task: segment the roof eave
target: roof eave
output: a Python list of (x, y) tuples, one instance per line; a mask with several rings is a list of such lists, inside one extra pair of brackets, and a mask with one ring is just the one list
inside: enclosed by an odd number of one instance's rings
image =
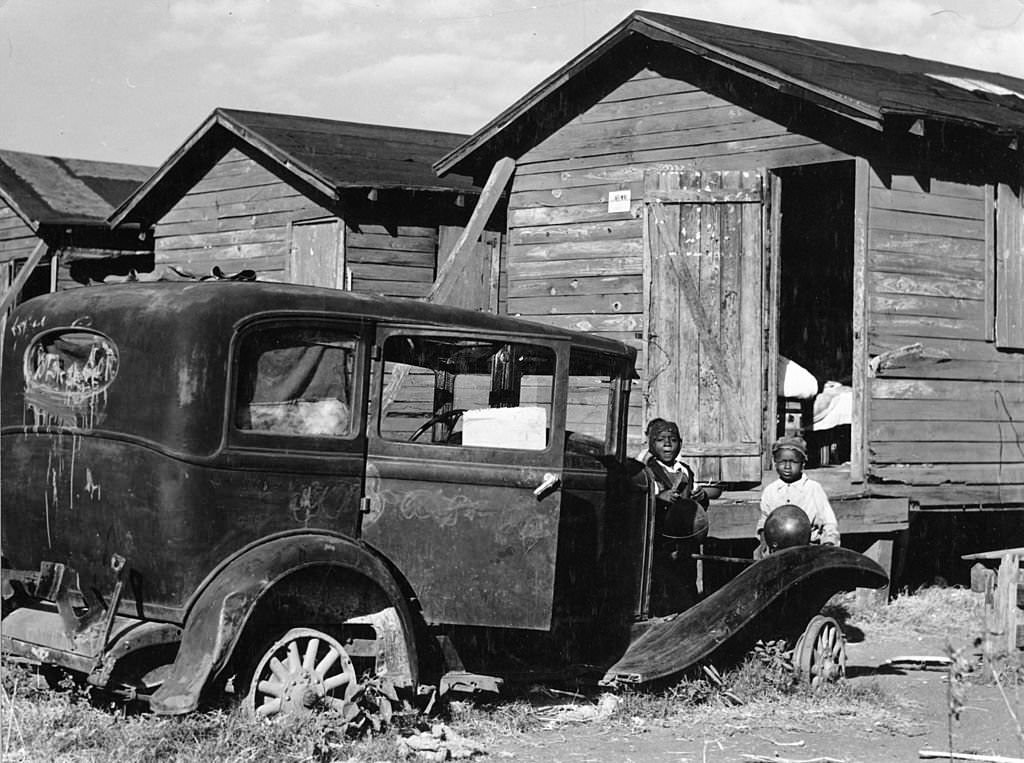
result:
[(551, 75), (464, 142), (433, 165), (435, 172), (441, 176), (454, 170), (457, 166), (517, 120), (537, 104), (633, 33), (639, 33), (651, 39), (668, 43), (791, 95), (801, 97), (875, 129), (881, 130), (882, 116), (880, 110), (870, 104), (810, 84), (770, 67), (684, 34), (644, 16), (643, 11), (635, 11), (582, 53)]
[(472, 135), (464, 142), (432, 165), (436, 174), (442, 176), (452, 171), (459, 164), (528, 111), (539, 101), (548, 96), (597, 59), (628, 36), (637, 16), (635, 11), (575, 58), (552, 74)]
[(874, 105), (807, 82), (775, 68), (686, 34), (646, 17), (641, 12), (639, 19), (648, 29), (642, 31), (649, 37), (680, 46), (719, 65), (745, 76), (753, 78), (782, 92), (808, 100), (843, 115), (881, 130), (882, 110)]
[(35, 220), (23, 211), (20, 206), (11, 195), (0, 186), (0, 201), (2, 201), (31, 229), (33, 233), (38, 233), (39, 221)]
[(282, 166), (288, 171), (330, 198), (336, 198), (336, 185), (323, 175), (297, 159), (287, 152), (280, 149), (272, 142), (219, 109), (218, 110), (222, 126), (250, 145)]
[(154, 174), (121, 203), (106, 220), (111, 227), (117, 227), (130, 222), (141, 222), (129, 219), (164, 183), (168, 177), (181, 162), (187, 161), (189, 155), (216, 129), (223, 129), (283, 167), (289, 172), (331, 198), (336, 198), (336, 188), (329, 180), (275, 146), (258, 133), (245, 126), (223, 110), (218, 107), (157, 170)]

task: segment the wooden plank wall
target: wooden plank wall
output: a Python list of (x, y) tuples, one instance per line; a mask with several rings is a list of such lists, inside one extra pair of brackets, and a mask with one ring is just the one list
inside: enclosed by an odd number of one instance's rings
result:
[(390, 231), (381, 224), (365, 224), (345, 228), (347, 263), (352, 273), (352, 290), (364, 292), (377, 292), (395, 296), (422, 298), (427, 294), (433, 282), (438, 246), (437, 228), (417, 226), (398, 226)]
[(25, 259), (30, 255), (38, 240), (31, 228), (5, 203), (0, 200), (0, 263), (18, 259)]
[[(600, 333), (639, 346), (643, 320), (643, 174), (645, 169), (745, 169), (845, 159), (850, 157), (680, 80), (667, 78), (645, 68), (518, 159), (508, 212), (508, 312), (555, 325)], [(607, 194), (611, 190), (630, 190), (632, 202), (629, 213), (607, 213)], [(639, 395), (633, 395), (631, 420), (639, 427)]]
[[(1021, 500), (1024, 469), (1024, 355), (998, 351), (991, 341), (992, 307), (988, 295), (993, 249), (991, 239), (991, 196), (982, 185), (915, 178), (909, 175), (880, 176), (872, 171), (869, 190), (867, 288), (868, 353), (872, 357), (902, 349), (869, 380), (868, 473), (875, 477), (920, 485), (938, 485), (944, 482), (995, 485), (996, 491), (964, 490), (963, 495), (975, 502)], [(916, 500), (950, 503), (951, 490), (915, 491)]]
[(263, 277), (283, 280), (288, 242), (288, 223), (293, 220), (329, 216), (331, 212), (315, 204), (276, 176), (236, 150), (232, 150), (189, 190), (154, 227), (156, 267), (171, 265), (201, 274), (208, 274), (215, 264), (227, 272), (253, 268)]
[[(231, 149), (155, 226), (155, 265), (173, 265), (204, 275), (216, 264), (226, 271), (253, 269), (263, 278), (284, 280), (289, 243), (288, 224), (292, 221), (344, 216), (340, 210), (323, 207), (239, 151)], [(395, 224), (396, 210), (382, 206), (380, 219), (347, 221), (346, 230), (347, 265), (351, 271), (353, 290), (398, 296), (423, 297), (433, 280), (437, 246), (436, 228)]]

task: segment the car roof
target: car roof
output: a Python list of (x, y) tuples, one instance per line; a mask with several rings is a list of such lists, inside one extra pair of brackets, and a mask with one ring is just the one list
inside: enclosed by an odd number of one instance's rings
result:
[(183, 282), (133, 282), (89, 287), (46, 295), (30, 300), (19, 307), (11, 325), (17, 322), (18, 316), (47, 315), (47, 326), (82, 324), (84, 318), (113, 310), (124, 314), (125, 321), (132, 321), (132, 315), (147, 314), (151, 321), (156, 315), (186, 332), (191, 325), (200, 331), (214, 320), (221, 325), (259, 317), (295, 313), (317, 313), (427, 326), (461, 328), (567, 341), (581, 347), (635, 359), (635, 349), (619, 341), (591, 333), (575, 331), (535, 322), (412, 299), (355, 293), (327, 288), (270, 282), (211, 280)]

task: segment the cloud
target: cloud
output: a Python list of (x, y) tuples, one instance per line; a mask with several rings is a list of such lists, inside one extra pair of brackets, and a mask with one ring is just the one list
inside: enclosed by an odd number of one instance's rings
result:
[(174, 0), (168, 3), (167, 8), (173, 22), (181, 24), (195, 24), (209, 26), (212, 20), (233, 18), (246, 22), (270, 11), (271, 7), (269, 0)]
[(87, 4), (0, 0), (0, 21), (8, 54), (0, 71), (0, 132), (7, 148), (90, 158), (159, 163), (218, 105), (464, 132), (479, 128), (625, 18), (635, 7), (932, 59), (1023, 77), (1024, 0), (729, 0), (471, 0), (164, 0), (152, 4), (130, 0), (105, 0), (98, 9)]

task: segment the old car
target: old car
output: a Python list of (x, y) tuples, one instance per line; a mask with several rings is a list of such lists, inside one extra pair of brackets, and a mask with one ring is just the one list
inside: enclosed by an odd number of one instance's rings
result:
[(878, 565), (845, 549), (794, 548), (755, 565), (679, 618), (650, 618), (652, 498), (640, 488), (625, 450), (635, 350), (609, 339), (480, 312), (303, 286), (229, 281), (105, 285), (39, 297), (20, 305), (6, 321), (0, 418), (4, 573), (3, 647), (8, 654), (148, 704), (158, 714), (186, 714), (208, 699), (232, 693), (260, 718), (305, 713), (324, 706), (345, 709), (360, 681), (381, 676), (404, 690), (578, 669), (596, 670), (609, 683), (647, 683), (676, 673), (712, 653), (732, 635), (752, 633), (774, 602), (802, 627), (835, 589), (886, 581)]

